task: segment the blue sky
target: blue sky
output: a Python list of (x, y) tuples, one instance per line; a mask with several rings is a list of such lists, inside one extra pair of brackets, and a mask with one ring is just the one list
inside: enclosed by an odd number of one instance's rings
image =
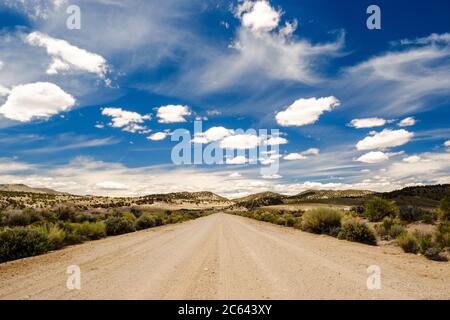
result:
[[(292, 194), (308, 189), (367, 189), (385, 191), (411, 185), (450, 183), (450, 3), (443, 1), (333, 1), (329, 0), (279, 1), (130, 1), (2, 0), (0, 4), (0, 177), (0, 183), (21, 183), (80, 194), (119, 195), (138, 195), (161, 192), (208, 190), (232, 197), (264, 190)], [(177, 143), (171, 139), (179, 129), (187, 129), (194, 140), (190, 145), (204, 148), (211, 144), (222, 146), (221, 150), (239, 149), (244, 154), (226, 154), (220, 164), (174, 164), (170, 154)], [(366, 26), (367, 6), (377, 4), (381, 11), (381, 30), (369, 30)], [(70, 4), (80, 8), (81, 29), (69, 29), (66, 25)], [(280, 130), (280, 138), (256, 136), (252, 132), (240, 133), (237, 129)], [(194, 120), (202, 120), (204, 134), (194, 135)], [(270, 153), (259, 153), (268, 143), (274, 150)], [(277, 166), (277, 170), (268, 174), (264, 169)]]

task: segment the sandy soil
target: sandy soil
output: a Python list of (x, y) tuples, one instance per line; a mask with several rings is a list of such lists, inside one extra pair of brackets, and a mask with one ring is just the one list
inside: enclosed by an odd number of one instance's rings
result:
[[(177, 225), (170, 225), (75, 246), (41, 256), (29, 258), (0, 265), (0, 299), (353, 299), (450, 299), (450, 263), (429, 261), (422, 257), (406, 254), (394, 247), (373, 247), (315, 235), (231, 215), (216, 214)], [(366, 284), (368, 275), (366, 270), (369, 265), (378, 265), (381, 269), (382, 288), (378, 290), (368, 290)], [(67, 290), (67, 266), (76, 264), (81, 268), (81, 290)]]

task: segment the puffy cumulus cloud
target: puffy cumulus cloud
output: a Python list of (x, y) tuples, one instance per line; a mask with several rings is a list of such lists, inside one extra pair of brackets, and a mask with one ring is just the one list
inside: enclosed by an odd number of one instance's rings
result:
[(401, 127), (403, 127), (414, 126), (416, 123), (416, 119), (413, 117), (408, 117), (402, 120), (397, 124)]
[(350, 126), (358, 129), (361, 128), (370, 128), (374, 127), (383, 126), (385, 125), (387, 121), (386, 120), (381, 118), (374, 117), (372, 118), (354, 119), (350, 122)]
[(268, 1), (263, 0), (257, 1), (252, 1), (246, 0), (238, 5), (236, 11), (236, 16), (240, 19), (243, 26), (257, 33), (262, 32), (266, 32), (270, 31), (274, 29), (278, 26), (280, 20), (281, 14), (281, 10), (276, 10), (272, 7)]
[(332, 96), (328, 97), (320, 98), (299, 99), (297, 100), (285, 110), (277, 113), (276, 118), (277, 123), (283, 126), (302, 126), (315, 123), (324, 112), (332, 110), (340, 105), (340, 101), (336, 98)]
[(95, 185), (97, 187), (100, 189), (105, 190), (128, 190), (128, 186), (127, 186), (124, 184), (118, 182), (112, 181), (103, 181), (105, 182), (100, 182)]
[(253, 149), (259, 146), (261, 141), (261, 138), (256, 135), (252, 134), (233, 134), (235, 135), (228, 136), (222, 139), (219, 144), (219, 147), (223, 149)]
[(317, 148), (311, 148), (303, 152), (303, 154), (308, 155), (318, 155), (320, 154), (320, 150)]
[(283, 159), (286, 160), (290, 161), (303, 160), (308, 159), (308, 156), (316, 156), (320, 154), (320, 150), (317, 148), (310, 148), (306, 150), (306, 151), (294, 153), (290, 153), (284, 156)]
[(21, 122), (28, 122), (37, 119), (48, 119), (54, 115), (69, 110), (75, 105), (76, 101), (74, 97), (67, 93), (58, 86), (52, 83), (44, 82), (39, 82), (22, 85), (19, 85), (12, 88), (5, 103), (0, 108), (0, 114), (9, 119)]
[(245, 164), (249, 161), (248, 160), (245, 156), (237, 156), (233, 158), (226, 159), (226, 164), (237, 165)]
[(0, 97), (4, 97), (9, 95), (11, 91), (11, 90), (6, 87), (5, 87), (1, 85), (0, 86)]
[(357, 161), (370, 164), (379, 163), (389, 159), (389, 155), (383, 152), (379, 151), (373, 151), (365, 154), (358, 158)]
[(443, 144), (447, 147), (450, 147), (450, 140), (448, 140)]
[(170, 134), (167, 132), (157, 132), (147, 137), (148, 140), (155, 141), (160, 141), (166, 139), (166, 137)]
[(415, 155), (411, 156), (410, 156), (402, 159), (403, 162), (410, 163), (416, 163), (422, 160), (423, 159), (419, 156)]
[(185, 117), (191, 115), (192, 113), (189, 108), (188, 106), (180, 105), (168, 105), (166, 106), (162, 106), (157, 109), (157, 112), (158, 122), (163, 123), (177, 123), (186, 122), (186, 121)]
[(204, 144), (216, 141), (222, 140), (222, 139), (231, 135), (234, 133), (234, 130), (228, 129), (222, 126), (215, 126), (217, 127), (212, 127), (202, 133), (196, 134), (192, 140), (192, 142), (197, 143), (202, 143)]
[(282, 137), (269, 137), (268, 139), (264, 141), (264, 145), (265, 144), (269, 146), (281, 145), (289, 143), (288, 142), (288, 140)]
[(300, 153), (291, 153), (286, 155), (282, 158), (285, 160), (291, 161), (304, 160), (308, 158)]
[(53, 60), (47, 70), (47, 74), (57, 74), (61, 72), (65, 72), (71, 70), (78, 70), (93, 73), (102, 78), (105, 78), (108, 69), (106, 61), (103, 57), (97, 54), (89, 52), (83, 49), (77, 47), (64, 40), (52, 38), (50, 36), (40, 32), (32, 32), (26, 37), (26, 41), (31, 45), (42, 47), (46, 49), (48, 54)]
[(384, 149), (403, 145), (409, 142), (413, 138), (414, 134), (410, 132), (403, 129), (397, 130), (384, 129), (383, 131), (379, 132), (372, 132), (371, 135), (365, 138), (357, 143), (356, 148), (359, 150)]
[(121, 130), (132, 133), (140, 133), (144, 134), (149, 132), (148, 128), (141, 124), (145, 122), (144, 121), (152, 119), (150, 114), (142, 115), (136, 112), (127, 111), (120, 108), (111, 107), (107, 107), (102, 109), (102, 115), (111, 117), (111, 121), (109, 124), (111, 127), (123, 129)]

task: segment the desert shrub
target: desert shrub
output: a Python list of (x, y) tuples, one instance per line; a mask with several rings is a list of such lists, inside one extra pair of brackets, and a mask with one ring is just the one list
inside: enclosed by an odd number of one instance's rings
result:
[(107, 219), (105, 223), (106, 225), (106, 229), (107, 235), (118, 235), (135, 231), (135, 229), (134, 222), (124, 217), (112, 217), (108, 219)]
[(276, 217), (275, 215), (269, 212), (265, 212), (261, 214), (261, 216), (260, 220), (263, 221), (273, 223), (275, 221)]
[(398, 245), (402, 248), (404, 252), (409, 253), (414, 253), (414, 254), (418, 253), (419, 249), (418, 241), (414, 235), (408, 232), (403, 232), (405, 233), (400, 234), (397, 240)]
[(65, 243), (66, 234), (64, 230), (59, 228), (58, 226), (53, 225), (48, 228), (47, 234), (48, 232), (48, 239), (50, 247), (53, 250), (59, 249), (63, 247)]
[(101, 222), (90, 223), (86, 221), (77, 227), (76, 232), (83, 240), (97, 240), (106, 237), (106, 228), (105, 223), (100, 221)]
[(286, 214), (284, 215), (285, 221), (285, 225), (289, 227), (293, 227), (295, 225), (296, 221), (296, 217), (292, 214)]
[(136, 218), (134, 214), (130, 212), (128, 212), (124, 214), (123, 217), (124, 218), (128, 220), (133, 222), (136, 221)]
[(77, 223), (65, 222), (63, 225), (63, 229), (66, 233), (65, 242), (66, 245), (70, 245), (82, 243), (84, 240), (82, 236), (78, 233), (78, 230), (80, 226), (81, 225)]
[(91, 213), (80, 213), (76, 215), (74, 221), (78, 223), (82, 223), (87, 221), (88, 222), (93, 222), (95, 220)]
[(143, 214), (137, 219), (135, 224), (137, 230), (141, 230), (154, 227), (156, 226), (156, 220), (154, 215), (148, 214)]
[(406, 205), (408, 206), (403, 206), (399, 207), (398, 217), (403, 221), (411, 222), (415, 221), (419, 221), (422, 220), (425, 215), (429, 214), (429, 212), (419, 207), (411, 205)]
[(38, 228), (30, 227), (16, 227), (14, 228), (6, 228), (0, 231), (0, 262), (3, 262), (41, 254), (47, 252), (50, 248), (47, 234)]
[(305, 231), (319, 234), (323, 233), (328, 234), (332, 234), (334, 229), (335, 230), (341, 226), (341, 220), (343, 215), (341, 211), (329, 208), (317, 208), (308, 211), (302, 215), (302, 220), (301, 229)]
[(437, 243), (442, 249), (448, 247), (450, 247), (450, 222), (442, 222), (437, 225), (437, 229), (435, 233), (435, 239)]
[(134, 206), (133, 205), (130, 210), (133, 215), (137, 218), (141, 217), (144, 213), (142, 209), (138, 207)]
[(358, 215), (362, 215), (364, 213), (365, 209), (365, 207), (360, 205), (356, 206), (351, 207), (350, 211), (353, 212), (354, 212)]
[(380, 222), (383, 218), (391, 216), (391, 217), (396, 215), (398, 211), (397, 206), (392, 202), (388, 200), (378, 197), (374, 197), (365, 204), (366, 209), (364, 214), (368, 217), (370, 221), (375, 222)]
[(377, 245), (376, 237), (374, 233), (366, 223), (356, 220), (349, 220), (344, 223), (340, 229), (338, 236), (339, 240), (340, 239), (372, 245)]
[(445, 196), (440, 202), (439, 208), (438, 212), (441, 219), (441, 220), (446, 221), (450, 220), (450, 196)]
[(431, 233), (427, 233), (419, 231), (415, 231), (411, 233), (407, 232), (402, 233), (397, 240), (399, 244), (405, 252), (410, 253), (421, 253), (429, 259), (436, 260), (441, 260), (445, 259), (440, 254), (442, 250), (437, 243), (433, 240), (433, 236)]
[(5, 216), (3, 220), (3, 225), (12, 227), (19, 226), (26, 226), (30, 224), (31, 222), (30, 216), (28, 215), (23, 211), (17, 210), (12, 211), (6, 212)]
[(73, 207), (69, 206), (60, 206), (62, 207), (58, 207), (55, 209), (55, 213), (58, 219), (64, 221), (75, 221), (76, 215), (75, 209)]
[(385, 217), (382, 222), (381, 224), (375, 226), (375, 228), (377, 232), (381, 237), (383, 239), (387, 240), (396, 239), (401, 233), (405, 231), (405, 227), (401, 224), (399, 219), (397, 218)]
[(440, 261), (447, 261), (447, 258), (441, 255), (441, 251), (442, 251), (439, 247), (433, 246), (435, 247), (431, 247), (425, 250), (425, 252), (423, 253), (425, 257), (431, 260)]

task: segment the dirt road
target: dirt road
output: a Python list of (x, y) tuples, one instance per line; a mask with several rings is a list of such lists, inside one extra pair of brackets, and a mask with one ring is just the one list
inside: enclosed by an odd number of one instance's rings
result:
[[(37, 257), (29, 258), (0, 265), (0, 299), (326, 299), (371, 299), (450, 298), (450, 264), (428, 261), (422, 257), (406, 254), (393, 247), (373, 247), (305, 233), (240, 217), (223, 214), (217, 214), (181, 224), (165, 226), (144, 231), (87, 243)], [(78, 265), (81, 269), (81, 290), (68, 290), (66, 286), (67, 277), (66, 270), (69, 265)], [(368, 290), (366, 283), (368, 277), (367, 268), (371, 265), (378, 265), (381, 269), (381, 290)]]

